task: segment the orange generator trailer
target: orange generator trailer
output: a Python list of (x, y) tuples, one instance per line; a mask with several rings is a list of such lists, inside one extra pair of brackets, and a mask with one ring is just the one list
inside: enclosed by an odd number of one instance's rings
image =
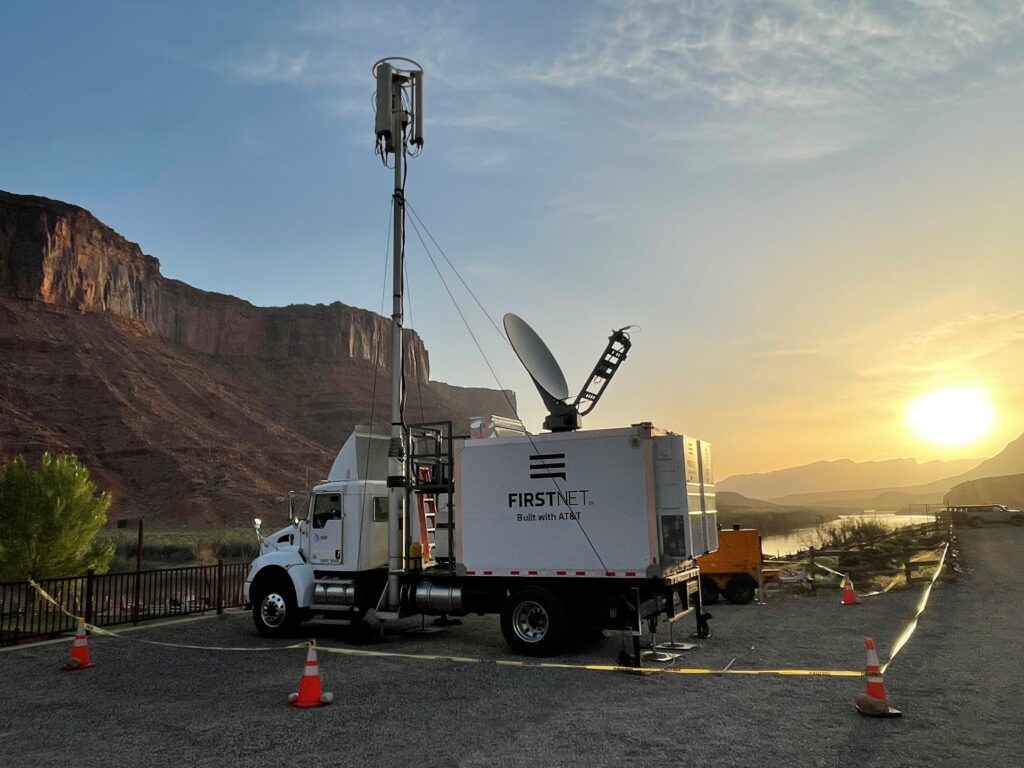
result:
[(718, 532), (718, 549), (697, 558), (700, 571), (700, 586), (702, 599), (705, 604), (717, 604), (720, 594), (733, 604), (748, 604), (754, 599), (758, 585), (762, 559), (760, 531), (756, 529), (742, 528), (738, 526)]

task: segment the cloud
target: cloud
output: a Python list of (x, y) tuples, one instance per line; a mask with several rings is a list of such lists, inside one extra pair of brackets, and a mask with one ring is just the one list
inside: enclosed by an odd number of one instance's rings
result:
[(751, 357), (770, 358), (785, 358), (808, 357), (816, 357), (824, 354), (822, 349), (814, 347), (808, 347), (804, 348), (783, 348), (762, 350), (752, 353)]
[(903, 341), (895, 349), (889, 362), (860, 370), (861, 376), (870, 379), (898, 378), (902, 379), (961, 373), (982, 359), (1007, 351), (1011, 347), (1024, 341), (1024, 310), (1006, 310), (984, 314), (968, 314), (915, 333)]
[(240, 61), (233, 68), (234, 74), (242, 81), (253, 84), (274, 84), (278, 83), (299, 84), (308, 73), (311, 56), (308, 51), (292, 54), (283, 53), (277, 50), (268, 50), (257, 58)]
[[(1022, 73), (1019, 52), (1024, 36), (1024, 6), (1017, 0), (930, 0), (846, 2), (819, 0), (773, 0), (757, 3), (725, 3), (709, 0), (611, 0), (583, 3), (572, 14), (541, 13), (535, 6), (515, 5), (485, 13), (473, 5), (379, 6), (328, 3), (304, 12), (294, 24), (284, 24), (268, 51), (235, 65), (235, 76), (249, 83), (286, 83), (331, 91), (330, 99), (367, 91), (370, 63), (382, 50), (404, 52), (427, 68), (428, 121), (448, 126), (500, 131), (509, 135), (570, 129), (574, 124), (585, 151), (666, 144), (699, 151), (677, 153), (677, 157), (700, 158), (717, 163), (756, 165), (803, 162), (842, 153), (880, 138), (901, 115), (947, 106), (975, 90), (1018, 79)], [(525, 38), (507, 30), (532, 29), (543, 22), (546, 34)], [(601, 130), (578, 130), (589, 123)]]
[(845, 3), (781, 0), (766, 3), (652, 2), (630, 1), (604, 4), (562, 52), (528, 66), (520, 76), (563, 91), (581, 90), (625, 101), (644, 118), (640, 122), (662, 140), (700, 140), (741, 150), (734, 160), (756, 162), (805, 160), (844, 151), (877, 137), (886, 124), (885, 115), (947, 103), (963, 96), (976, 82), (989, 80), (1007, 69), (1004, 60), (1014, 61), (1024, 23), (1021, 3), (1015, 1), (971, 2), (924, 0), (908, 3), (877, 2)]

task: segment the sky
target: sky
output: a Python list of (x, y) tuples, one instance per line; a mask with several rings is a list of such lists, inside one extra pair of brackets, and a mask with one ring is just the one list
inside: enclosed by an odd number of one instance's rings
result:
[[(381, 311), (392, 177), (373, 153), (373, 63), (384, 56), (410, 56), (425, 69), (425, 152), (408, 167), (407, 199), (493, 319), (514, 311), (537, 329), (561, 364), (572, 392), (582, 387), (612, 328), (638, 325), (629, 357), (584, 427), (613, 427), (643, 421), (712, 441), (718, 478), (828, 459), (943, 459), (991, 456), (1024, 430), (1024, 16), (1020, 0), (875, 2), (392, 2), (55, 3), (7, 0), (0, 10), (0, 189), (76, 202), (161, 261), (164, 275), (263, 305), (340, 302)], [(514, 388), (527, 426), (538, 431), (544, 408), (515, 355), (445, 265), (442, 271), (487, 358), (482, 357), (412, 230), (407, 239), (408, 319), (430, 350), (432, 378), (460, 385)], [(907, 429), (907, 402), (949, 386), (980, 389), (996, 410), (992, 431), (968, 445), (942, 446)]]

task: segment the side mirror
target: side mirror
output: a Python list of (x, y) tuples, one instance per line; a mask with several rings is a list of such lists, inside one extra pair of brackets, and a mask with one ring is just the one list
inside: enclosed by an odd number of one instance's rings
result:
[(297, 523), (297, 518), (295, 512), (295, 492), (290, 490), (289, 495), (289, 508), (288, 519), (289, 523), (293, 525)]
[(260, 518), (254, 518), (253, 523), (256, 534), (258, 539), (262, 542), (263, 538), (261, 532), (261, 528), (262, 522)]

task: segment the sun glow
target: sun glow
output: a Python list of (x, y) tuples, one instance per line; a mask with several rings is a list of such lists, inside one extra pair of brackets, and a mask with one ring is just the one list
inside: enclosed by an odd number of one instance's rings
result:
[(937, 391), (918, 397), (908, 404), (907, 419), (910, 426), (918, 436), (931, 442), (950, 446), (966, 445), (977, 441), (987, 435), (993, 423), (994, 408), (986, 393), (978, 389), (959, 388)]

